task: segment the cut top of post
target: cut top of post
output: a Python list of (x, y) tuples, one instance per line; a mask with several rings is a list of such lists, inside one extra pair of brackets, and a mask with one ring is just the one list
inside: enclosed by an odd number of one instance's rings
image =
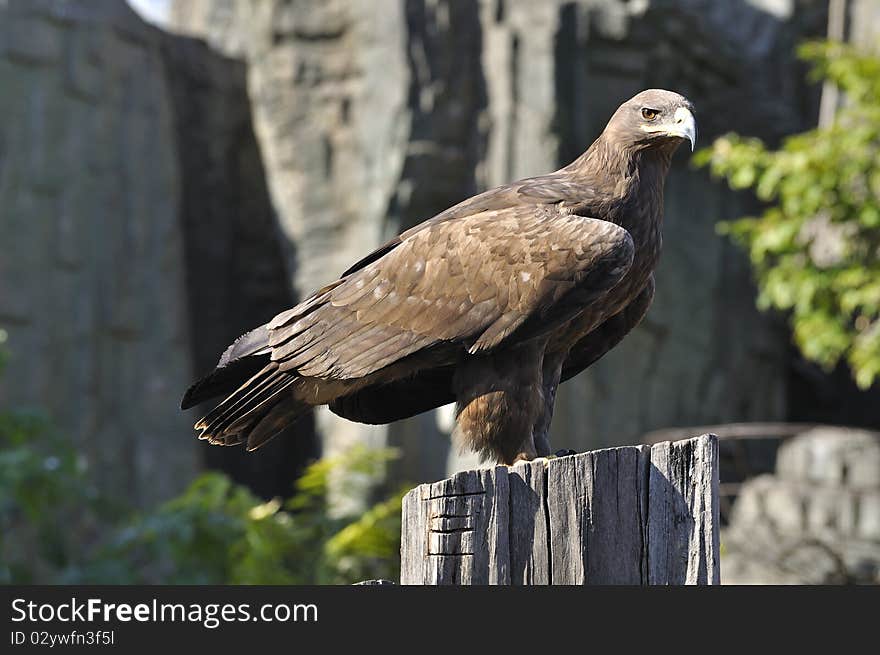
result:
[(713, 434), (687, 440), (605, 449), (570, 456), (462, 472), (449, 479), (411, 489), (404, 499), (401, 547), (401, 584), (719, 584), (718, 440)]

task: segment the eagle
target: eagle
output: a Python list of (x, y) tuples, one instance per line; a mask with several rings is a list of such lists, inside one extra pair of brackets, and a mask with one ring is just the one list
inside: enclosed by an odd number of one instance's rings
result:
[(598, 138), (578, 159), (553, 173), (524, 179), (480, 193), (409, 229), (354, 264), (338, 278), (271, 320), (241, 336), (223, 353), (216, 368), (187, 389), (181, 404), (183, 410), (214, 398), (223, 397), (195, 426), (200, 438), (219, 445), (245, 444), (248, 451), (256, 450), (313, 407), (323, 405), (342, 418), (369, 424), (384, 424), (456, 402), (455, 440), (486, 458), (504, 464), (550, 455), (549, 430), (558, 385), (583, 371), (621, 341), (642, 320), (654, 296), (654, 270), (660, 255), (664, 184), (674, 152), (685, 139), (694, 147), (697, 129), (692, 104), (682, 94), (650, 88), (619, 106)]

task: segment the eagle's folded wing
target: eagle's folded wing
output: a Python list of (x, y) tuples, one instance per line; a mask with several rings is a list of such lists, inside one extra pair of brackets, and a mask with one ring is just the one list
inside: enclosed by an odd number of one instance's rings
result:
[(411, 354), (444, 342), (461, 342), (472, 352), (494, 348), (517, 331), (525, 338), (551, 328), (574, 315), (617, 283), (629, 268), (633, 254), (632, 238), (624, 229), (612, 223), (565, 213), (554, 205), (522, 204), (450, 220), (433, 221), (417, 231), (402, 234), (400, 241), (383, 254), (269, 323), (271, 358), (281, 370), (323, 379), (352, 379), (369, 375)]
[[(383, 424), (410, 417), (455, 401), (451, 385), (455, 367), (447, 366), (434, 369), (422, 370), (405, 379), (360, 390), (350, 395), (338, 398), (330, 404), (331, 411), (347, 419), (370, 424)], [(563, 366), (561, 381), (566, 381), (590, 366), (612, 349), (633, 329), (639, 324), (650, 306), (654, 293), (654, 282), (652, 276), (643, 291), (628, 305), (617, 314), (609, 318), (573, 345)]]

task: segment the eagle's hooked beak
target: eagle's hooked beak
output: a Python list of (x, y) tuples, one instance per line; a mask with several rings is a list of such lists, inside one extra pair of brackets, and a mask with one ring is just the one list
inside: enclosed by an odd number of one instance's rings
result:
[(678, 107), (673, 115), (672, 124), (668, 129), (669, 136), (676, 136), (688, 139), (690, 143), (692, 152), (694, 150), (696, 139), (696, 124), (695, 119), (691, 111), (685, 107)]
[(692, 152), (695, 146), (697, 132), (695, 119), (692, 113), (687, 107), (681, 106), (676, 109), (670, 121), (650, 126), (645, 126), (641, 129), (653, 133), (658, 133), (673, 137), (687, 139), (690, 143)]

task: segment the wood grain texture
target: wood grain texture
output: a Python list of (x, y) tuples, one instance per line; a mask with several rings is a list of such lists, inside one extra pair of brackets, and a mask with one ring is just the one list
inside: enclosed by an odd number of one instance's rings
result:
[(510, 584), (508, 532), (509, 502), (508, 472), (506, 466), (491, 469), (466, 471), (444, 481), (419, 486), (407, 494), (403, 503), (402, 550), (410, 555), (401, 562), (401, 584)]
[(416, 487), (404, 497), (401, 557), (401, 584), (543, 584), (566, 585), (595, 584), (719, 584), (718, 441), (712, 434), (683, 441), (605, 449), (571, 456), (459, 473), (448, 480)]

